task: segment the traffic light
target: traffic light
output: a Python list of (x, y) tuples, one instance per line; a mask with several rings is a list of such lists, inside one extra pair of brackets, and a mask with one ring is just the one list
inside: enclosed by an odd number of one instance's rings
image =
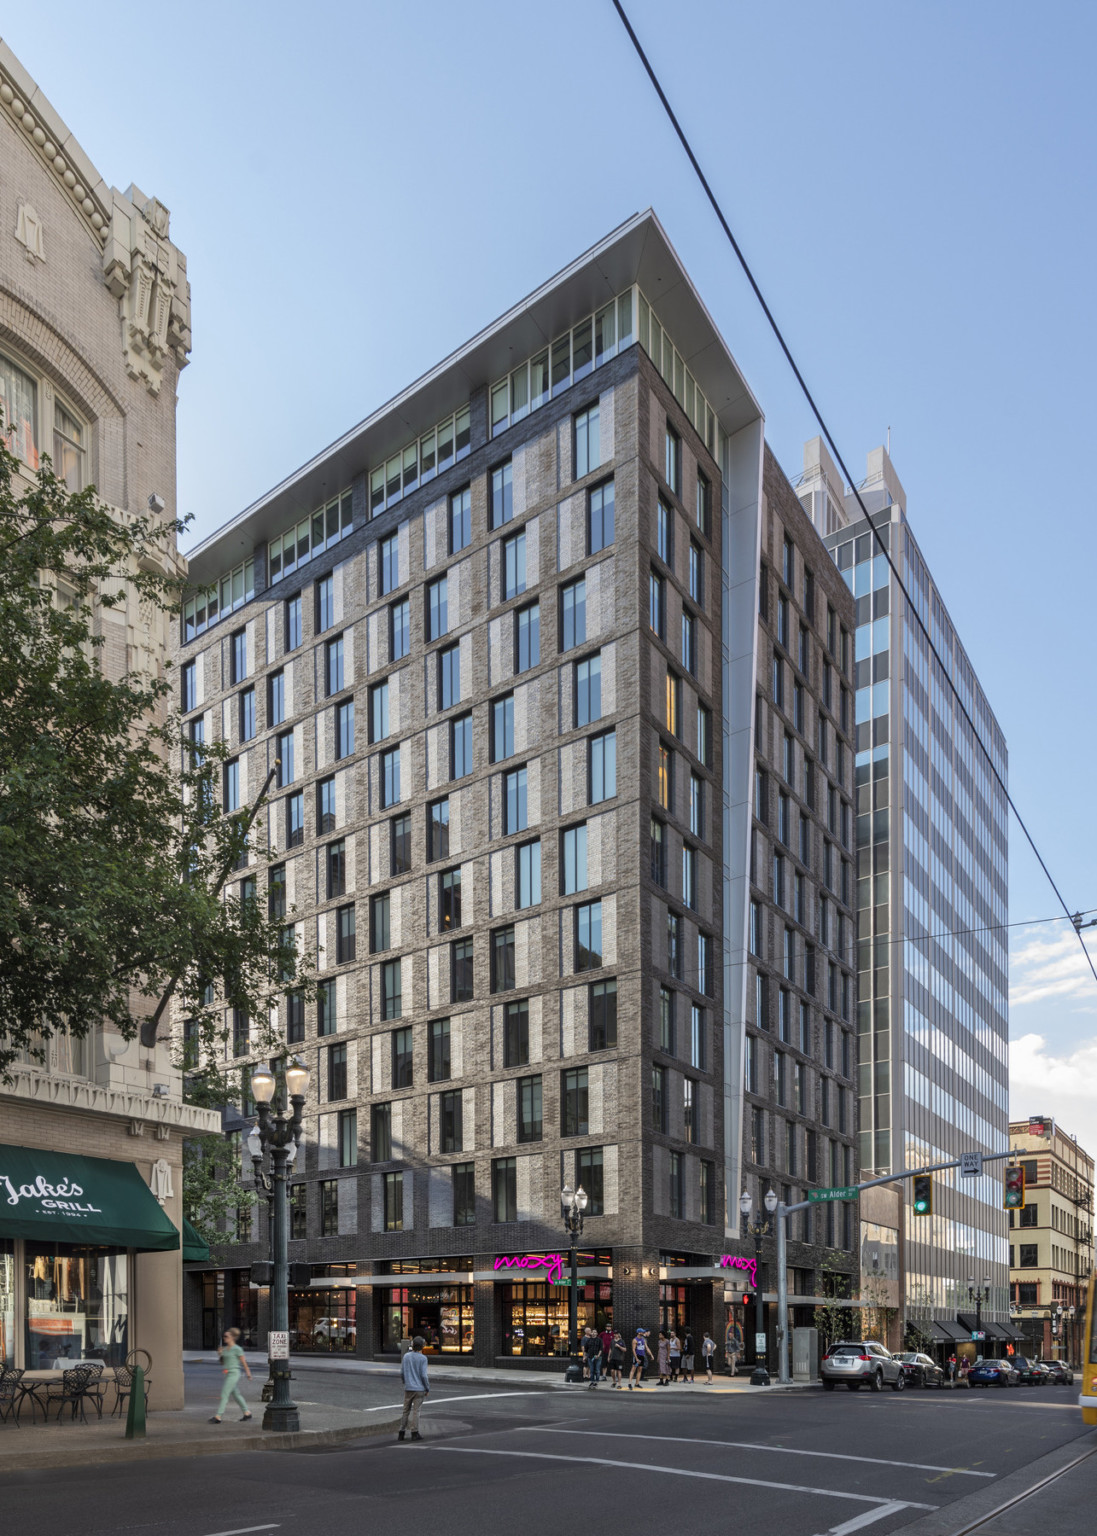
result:
[(1023, 1207), (1025, 1202), (1025, 1178), (1023, 1166), (1013, 1165), (1005, 1168), (1003, 1196), (1003, 1208), (1008, 1210), (1019, 1209)]
[(915, 1174), (912, 1181), (912, 1203), (913, 1213), (918, 1216), (928, 1216), (932, 1214), (933, 1208), (933, 1198), (932, 1175), (928, 1174)]

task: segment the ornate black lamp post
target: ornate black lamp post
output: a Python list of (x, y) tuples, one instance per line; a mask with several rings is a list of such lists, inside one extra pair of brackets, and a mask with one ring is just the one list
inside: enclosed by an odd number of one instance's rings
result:
[[(302, 1115), (309, 1078), (308, 1069), (296, 1061), (286, 1064), (285, 1078), (291, 1111), (273, 1111), (271, 1105), (277, 1086), (274, 1074), (262, 1066), (253, 1073), (251, 1085), (258, 1112), (258, 1123), (248, 1138), (257, 1183), (271, 1200), (273, 1275), (271, 1290), (271, 1331), (288, 1334), (288, 1272), (287, 1173), (295, 1157), (302, 1126)], [(273, 1392), (264, 1414), (262, 1429), (293, 1433), (300, 1428), (299, 1411), (289, 1394), (289, 1358), (271, 1361)]]
[(569, 1325), (568, 1349), (569, 1365), (575, 1358), (578, 1351), (577, 1328), (577, 1241), (583, 1230), (584, 1214), (588, 1204), (588, 1197), (581, 1185), (574, 1190), (566, 1184), (561, 1193), (561, 1203), (564, 1225), (569, 1237), (570, 1250)]
[[(759, 1332), (763, 1326), (762, 1300), (763, 1288), (760, 1276), (763, 1238), (773, 1229), (773, 1217), (779, 1202), (777, 1192), (771, 1188), (766, 1193), (763, 1200), (766, 1216), (751, 1221), (753, 1202), (750, 1192), (743, 1190), (739, 1203), (741, 1218), (740, 1230), (743, 1237), (749, 1237), (753, 1240), (755, 1252), (755, 1291), (754, 1300), (755, 1332)], [(765, 1365), (764, 1359), (759, 1363)]]
[(991, 1281), (989, 1277), (984, 1277), (981, 1289), (976, 1287), (974, 1277), (968, 1277), (968, 1291), (969, 1301), (974, 1302), (976, 1311), (976, 1332), (980, 1332), (982, 1328), (981, 1310), (984, 1301), (989, 1301)]

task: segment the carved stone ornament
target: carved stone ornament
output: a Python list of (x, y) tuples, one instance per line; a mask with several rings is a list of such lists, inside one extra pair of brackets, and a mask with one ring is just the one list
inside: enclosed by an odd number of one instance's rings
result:
[(165, 1158), (159, 1158), (152, 1166), (150, 1180), (150, 1188), (161, 1205), (174, 1196), (171, 1166)]
[(136, 187), (130, 187), (125, 195), (115, 194), (103, 257), (104, 278), (109, 289), (119, 301), (126, 369), (132, 378), (144, 381), (151, 394), (159, 394), (165, 360), (170, 352), (180, 369), (186, 365), (191, 344), (190, 319), (190, 294), (185, 258), (168, 238), (170, 212), (154, 198), (146, 198)]
[(42, 224), (33, 206), (20, 200), (18, 208), (17, 224), (14, 238), (25, 247), (26, 259), (33, 264), (36, 258), (41, 261), (45, 261), (44, 233)]

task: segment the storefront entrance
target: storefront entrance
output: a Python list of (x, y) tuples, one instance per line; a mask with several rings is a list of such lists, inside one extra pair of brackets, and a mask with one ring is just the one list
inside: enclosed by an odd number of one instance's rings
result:
[(417, 1288), (409, 1287), (393, 1288), (385, 1297), (382, 1314), (382, 1352), (391, 1353), (398, 1351), (400, 1340), (421, 1336), (425, 1341), (425, 1353), (472, 1354), (474, 1341), (473, 1287), (467, 1284)]
[(351, 1286), (291, 1291), (289, 1297), (290, 1353), (355, 1353), (357, 1345), (356, 1306), (356, 1288)]
[[(569, 1287), (565, 1284), (550, 1286), (543, 1283), (508, 1284), (503, 1287), (502, 1350), (504, 1355), (533, 1356), (567, 1355), (568, 1349), (569, 1313)], [(600, 1333), (613, 1324), (612, 1282), (607, 1281), (580, 1282), (577, 1294), (577, 1327), (580, 1338), (585, 1327), (591, 1327)]]

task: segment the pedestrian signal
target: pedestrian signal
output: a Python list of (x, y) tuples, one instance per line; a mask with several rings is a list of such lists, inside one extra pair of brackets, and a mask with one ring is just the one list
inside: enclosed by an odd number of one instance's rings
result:
[(1016, 1165), (1005, 1168), (1003, 1199), (1003, 1208), (1008, 1210), (1019, 1209), (1024, 1206), (1025, 1198), (1025, 1178), (1023, 1166)]
[(914, 1214), (920, 1216), (932, 1215), (933, 1205), (932, 1175), (928, 1174), (916, 1174), (912, 1182), (912, 1205)]

